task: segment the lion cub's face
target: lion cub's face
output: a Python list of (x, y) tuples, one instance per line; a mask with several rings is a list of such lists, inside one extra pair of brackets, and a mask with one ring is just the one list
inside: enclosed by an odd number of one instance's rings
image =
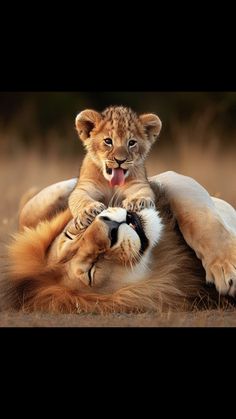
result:
[(69, 223), (62, 234), (55, 241), (50, 252), (49, 260), (55, 260), (63, 265), (63, 284), (70, 288), (88, 292), (92, 292), (108, 293), (113, 292), (125, 285), (143, 278), (145, 275), (151, 250), (161, 235), (163, 226), (157, 212), (153, 209), (144, 209), (139, 214), (129, 213), (124, 208), (110, 208), (103, 211), (85, 231), (78, 232), (73, 227), (73, 223)]
[(138, 116), (130, 109), (123, 107), (109, 107), (101, 114), (92, 110), (86, 110), (80, 113), (76, 119), (76, 129), (88, 152), (94, 162), (102, 171), (105, 178), (110, 181), (112, 186), (124, 184), (125, 179), (131, 174), (135, 174), (135, 169), (143, 165), (146, 156), (161, 130), (161, 121), (155, 114), (146, 114)]

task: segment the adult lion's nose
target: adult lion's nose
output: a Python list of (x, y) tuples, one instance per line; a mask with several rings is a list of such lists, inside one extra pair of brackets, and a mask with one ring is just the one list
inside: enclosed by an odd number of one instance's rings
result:
[(109, 238), (111, 241), (111, 247), (117, 242), (118, 236), (118, 231), (119, 227), (122, 223), (123, 222), (119, 222), (112, 220), (110, 220), (109, 217), (105, 216), (101, 216), (100, 219), (101, 220), (107, 225), (109, 230), (108, 235), (109, 233)]

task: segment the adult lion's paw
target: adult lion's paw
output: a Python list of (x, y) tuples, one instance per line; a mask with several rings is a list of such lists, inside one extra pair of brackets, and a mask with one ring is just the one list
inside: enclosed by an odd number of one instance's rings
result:
[(153, 200), (150, 198), (136, 198), (130, 199), (128, 198), (122, 201), (122, 205), (127, 211), (138, 212), (146, 208), (155, 208), (155, 204)]
[(93, 201), (95, 202), (90, 203), (83, 208), (83, 209), (79, 211), (78, 215), (75, 219), (75, 226), (77, 229), (84, 228), (91, 224), (95, 217), (103, 211), (107, 207), (102, 203), (97, 201)]
[(207, 283), (214, 283), (219, 293), (223, 295), (227, 294), (231, 296), (236, 297), (236, 237), (234, 234), (231, 239), (226, 242), (222, 242), (219, 246), (218, 249), (212, 257), (204, 258), (203, 265), (206, 271), (206, 279)]

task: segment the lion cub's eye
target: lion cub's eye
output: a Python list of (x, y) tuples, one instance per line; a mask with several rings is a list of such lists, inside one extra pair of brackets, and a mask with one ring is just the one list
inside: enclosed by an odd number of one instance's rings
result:
[(136, 145), (137, 141), (135, 140), (129, 140), (129, 141), (128, 143), (129, 147), (134, 147)]
[(111, 138), (106, 138), (105, 140), (104, 138), (104, 143), (109, 146), (112, 146), (113, 143)]

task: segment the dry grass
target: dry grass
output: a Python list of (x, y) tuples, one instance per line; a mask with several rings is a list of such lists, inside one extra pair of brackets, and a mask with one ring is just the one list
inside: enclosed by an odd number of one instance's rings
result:
[[(225, 199), (236, 208), (236, 172), (235, 168), (236, 156), (236, 144), (232, 144), (231, 149), (221, 151), (219, 139), (210, 131), (206, 136), (204, 123), (198, 125), (183, 127), (175, 125), (173, 132), (173, 148), (156, 147), (154, 152), (149, 156), (147, 163), (148, 174), (153, 175), (168, 170), (174, 170), (180, 173), (193, 177), (205, 187), (211, 194)], [(0, 159), (0, 192), (1, 196), (0, 215), (0, 237), (1, 255), (4, 251), (4, 242), (7, 242), (9, 236), (17, 227), (17, 213), (18, 205), (21, 195), (29, 188), (33, 186), (43, 187), (51, 183), (78, 175), (79, 165), (83, 155), (63, 158), (49, 152), (43, 156), (34, 150), (20, 151), (13, 155), (1, 154)], [(111, 326), (225, 326), (235, 326), (235, 312), (212, 312), (201, 313), (182, 313), (159, 316), (150, 314), (144, 315), (131, 316), (111, 315), (102, 321), (98, 316), (58, 316), (0, 313), (0, 326), (51, 326), (66, 326), (70, 325), (79, 326), (94, 326), (98, 325)]]
[(167, 314), (148, 313), (140, 314), (120, 314), (98, 315), (88, 314), (72, 315), (74, 314), (49, 315), (46, 313), (32, 313), (34, 314), (0, 312), (0, 327), (89, 327), (174, 327), (236, 327), (236, 320), (235, 311), (212, 310), (201, 312), (181, 312), (175, 313), (171, 312)]

